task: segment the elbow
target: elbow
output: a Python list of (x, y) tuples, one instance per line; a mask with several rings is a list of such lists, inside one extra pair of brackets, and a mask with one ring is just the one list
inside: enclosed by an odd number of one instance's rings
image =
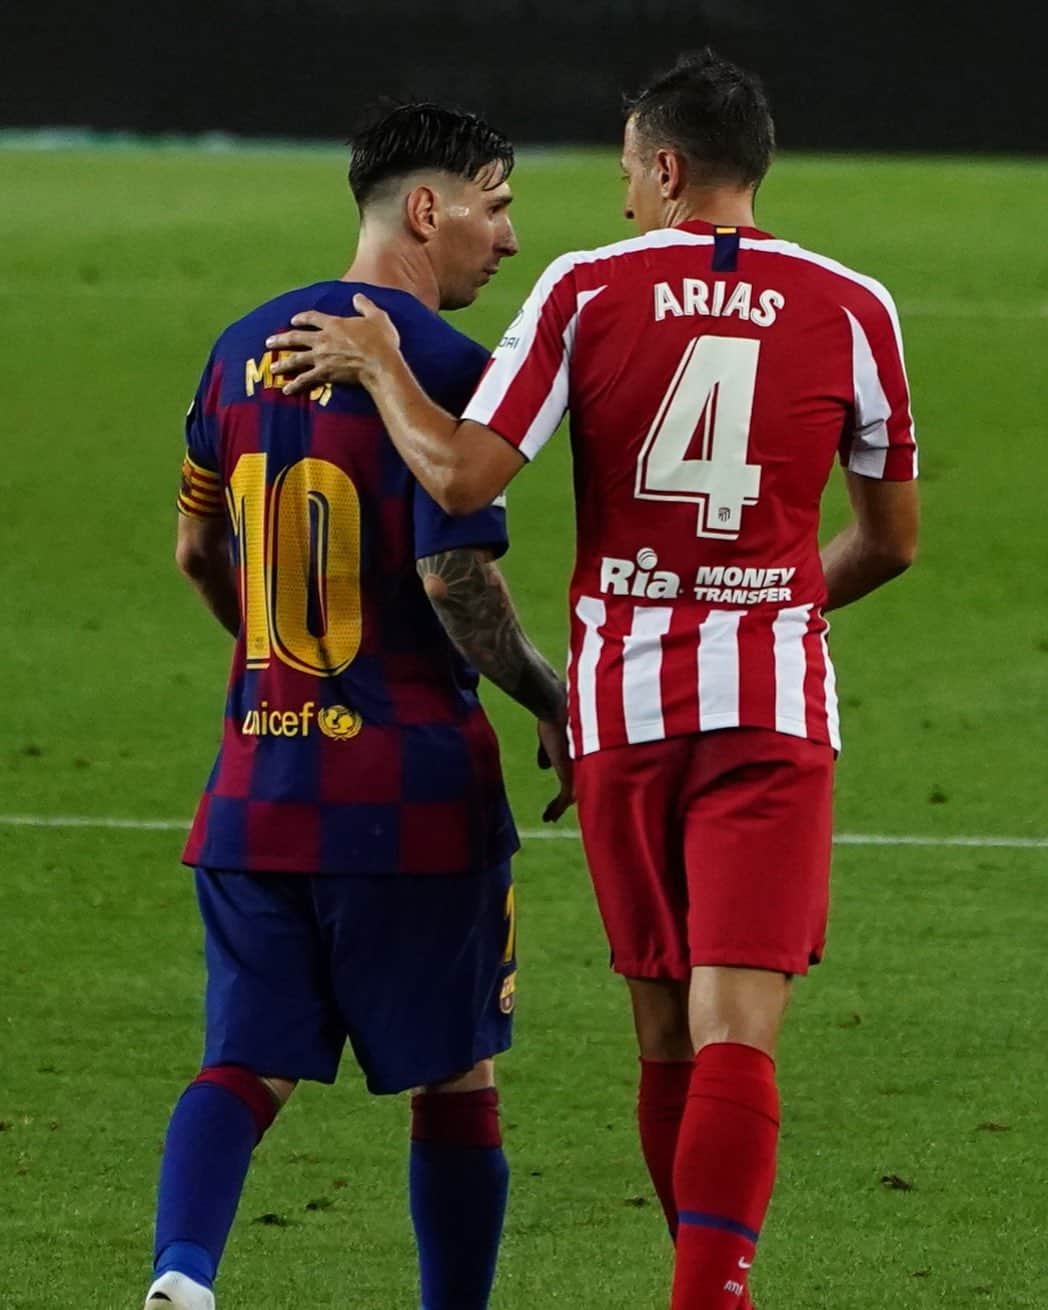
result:
[(450, 473), (444, 477), (436, 488), (426, 488), (443, 511), (453, 517), (464, 517), (485, 508), (493, 498), (485, 489), (476, 487), (465, 473), (459, 471)]
[(886, 581), (900, 576), (912, 566), (917, 556), (917, 539), (913, 537), (884, 544), (876, 550), (876, 559)]
[(209, 556), (193, 543), (179, 542), (175, 551), (175, 562), (180, 572), (191, 582), (198, 583), (210, 573), (211, 563)]

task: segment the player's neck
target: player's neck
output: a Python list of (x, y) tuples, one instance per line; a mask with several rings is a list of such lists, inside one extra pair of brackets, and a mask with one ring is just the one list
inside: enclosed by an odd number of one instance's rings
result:
[(361, 232), (357, 249), (351, 264), (341, 280), (349, 282), (362, 282), (404, 291), (414, 296), (434, 312), (439, 308), (440, 298), (439, 289), (431, 265), (414, 243), (409, 246), (390, 239), (388, 234), (370, 235), (366, 229)]
[(666, 226), (674, 227), (689, 221), (702, 221), (716, 226), (733, 227), (754, 227), (753, 191), (722, 187), (700, 188), (687, 188), (673, 203)]

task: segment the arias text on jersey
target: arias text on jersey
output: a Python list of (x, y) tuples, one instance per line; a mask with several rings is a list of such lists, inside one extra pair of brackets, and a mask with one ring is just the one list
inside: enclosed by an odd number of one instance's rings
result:
[(710, 282), (697, 278), (686, 277), (681, 279), (677, 291), (666, 281), (656, 283), (654, 287), (654, 321), (661, 321), (668, 316), (675, 317), (689, 316), (730, 317), (734, 316), (760, 327), (769, 327), (775, 322), (777, 315), (785, 306), (785, 295), (768, 287), (754, 299), (752, 283), (739, 280), (729, 292), (729, 282), (719, 279)]

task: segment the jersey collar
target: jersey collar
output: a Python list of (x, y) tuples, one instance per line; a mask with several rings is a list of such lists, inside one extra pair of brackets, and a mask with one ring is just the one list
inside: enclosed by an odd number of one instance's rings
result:
[(741, 226), (733, 227), (713, 224), (701, 219), (693, 219), (674, 225), (675, 228), (701, 235), (707, 235), (726, 234), (736, 232), (743, 238), (758, 240), (774, 240), (773, 235), (765, 231), (749, 226)]

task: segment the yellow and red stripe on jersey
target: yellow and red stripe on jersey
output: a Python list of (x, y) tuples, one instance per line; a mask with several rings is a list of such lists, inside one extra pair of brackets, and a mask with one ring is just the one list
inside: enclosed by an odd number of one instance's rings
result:
[(190, 517), (207, 518), (222, 516), (225, 512), (223, 484), (220, 475), (195, 463), (187, 453), (183, 460), (180, 489), (177, 504), (179, 512)]

